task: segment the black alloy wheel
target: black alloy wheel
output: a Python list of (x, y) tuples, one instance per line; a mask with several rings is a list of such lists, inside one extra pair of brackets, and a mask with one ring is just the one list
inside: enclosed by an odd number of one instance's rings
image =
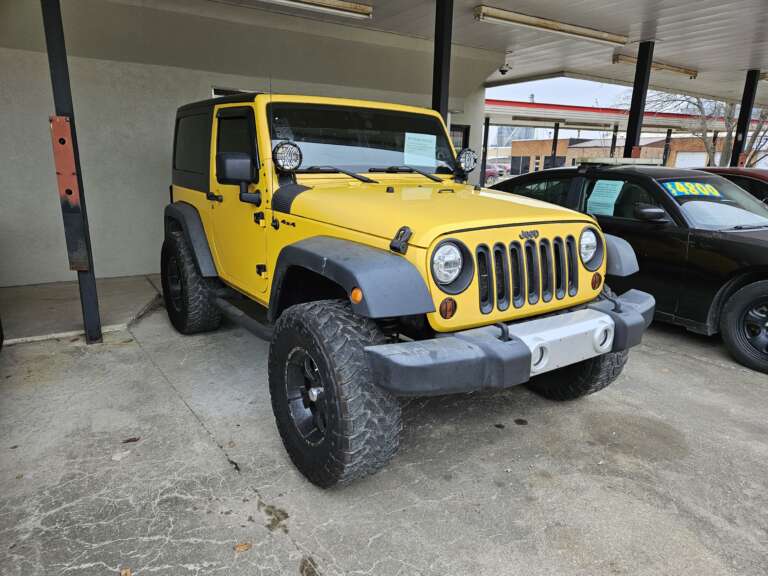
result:
[(289, 412), (294, 425), (303, 439), (310, 445), (316, 445), (322, 442), (325, 436), (329, 421), (325, 393), (320, 372), (314, 359), (304, 348), (297, 347), (290, 353), (285, 366), (285, 383)]

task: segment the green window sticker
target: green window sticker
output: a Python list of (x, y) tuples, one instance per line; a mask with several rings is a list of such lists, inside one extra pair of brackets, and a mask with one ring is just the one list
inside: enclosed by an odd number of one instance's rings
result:
[(437, 141), (436, 135), (419, 133), (405, 132), (404, 155), (403, 163), (407, 165), (426, 166), (433, 167), (437, 165), (436, 157)]
[(597, 215), (614, 216), (614, 208), (619, 195), (625, 183), (623, 180), (599, 180), (595, 182), (587, 203), (587, 212)]
[(715, 198), (722, 198), (720, 191), (713, 185), (709, 183), (696, 182), (692, 181), (667, 181), (662, 183), (663, 186), (672, 196), (677, 198), (697, 196)]

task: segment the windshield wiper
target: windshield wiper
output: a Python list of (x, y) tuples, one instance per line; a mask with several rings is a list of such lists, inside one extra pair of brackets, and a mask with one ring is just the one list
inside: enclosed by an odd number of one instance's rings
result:
[(370, 168), (369, 172), (403, 173), (417, 173), (435, 182), (442, 183), (443, 180), (425, 171), (406, 165), (397, 165), (384, 168)]
[(745, 230), (758, 229), (768, 227), (768, 223), (764, 224), (744, 225), (738, 225), (731, 227), (727, 228), (727, 230)]
[(313, 166), (303, 170), (301, 172), (316, 173), (340, 173), (356, 179), (365, 183), (378, 183), (377, 181), (363, 175), (357, 174), (357, 173), (333, 166)]

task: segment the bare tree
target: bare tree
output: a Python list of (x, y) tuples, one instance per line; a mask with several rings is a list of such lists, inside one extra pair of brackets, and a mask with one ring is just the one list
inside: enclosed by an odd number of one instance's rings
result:
[[(717, 164), (726, 167), (730, 161), (737, 121), (738, 106), (731, 102), (724, 102), (693, 96), (652, 91), (647, 94), (646, 109), (650, 111), (682, 113), (692, 115), (694, 122), (689, 132), (701, 141), (707, 154), (707, 165)], [(760, 108), (753, 111), (753, 123), (745, 145), (746, 167), (752, 167), (768, 156), (768, 108)], [(722, 143), (719, 161), (717, 161), (717, 147), (713, 139), (716, 125), (722, 121), (725, 127), (724, 133), (718, 133)]]

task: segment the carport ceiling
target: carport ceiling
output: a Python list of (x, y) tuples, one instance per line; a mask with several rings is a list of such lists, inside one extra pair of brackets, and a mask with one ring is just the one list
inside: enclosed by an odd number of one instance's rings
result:
[[(554, 0), (454, 0), (454, 43), (506, 53), (506, 61), (510, 68), (506, 76), (496, 72), (488, 78), (489, 85), (513, 83), (542, 78), (563, 76), (626, 84), (633, 83), (634, 66), (612, 62), (614, 53), (635, 55), (639, 40), (656, 40), (655, 60), (697, 70), (699, 75), (695, 80), (672, 72), (653, 71), (650, 85), (654, 89), (702, 95), (737, 101), (741, 98), (746, 69), (755, 68), (768, 70), (768, 6), (765, 0), (576, 0), (569, 2)], [(243, 5), (298, 15), (417, 37), (432, 38), (434, 28), (434, 0), (355, 0), (374, 7), (373, 19), (360, 21), (309, 13), (303, 10), (276, 6), (259, 0), (210, 0), (214, 2)], [(474, 19), (473, 9), (480, 4), (629, 36), (630, 44), (620, 48), (517, 26), (479, 22)], [(757, 103), (768, 106), (768, 81), (761, 81), (757, 98)]]

